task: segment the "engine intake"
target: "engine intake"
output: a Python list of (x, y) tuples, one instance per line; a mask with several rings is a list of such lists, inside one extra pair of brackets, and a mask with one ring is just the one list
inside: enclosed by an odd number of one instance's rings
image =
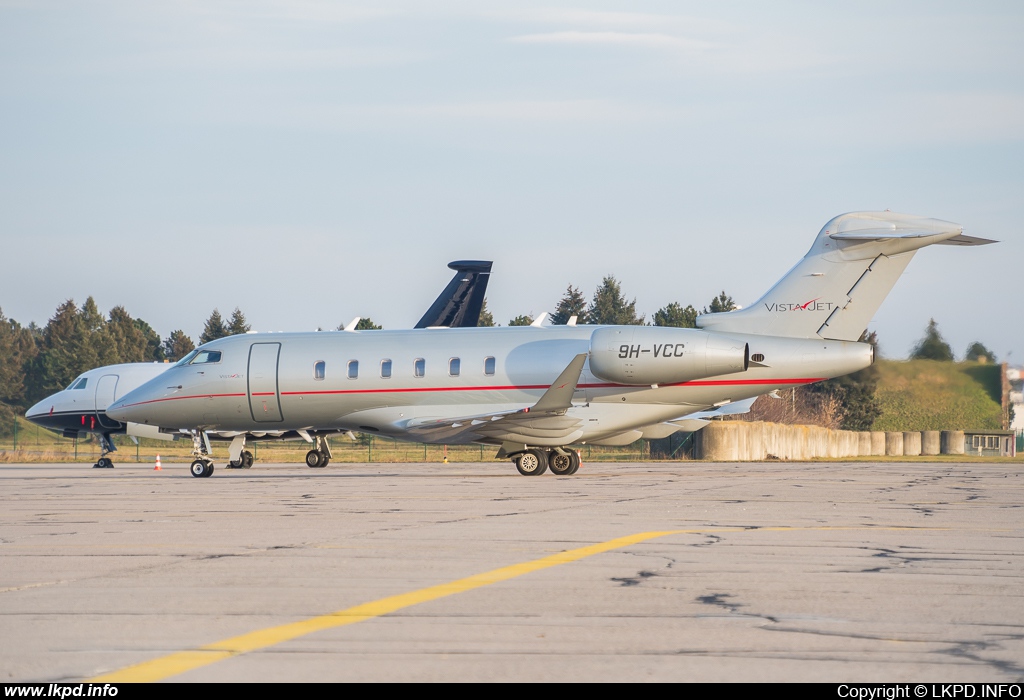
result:
[(589, 365), (592, 373), (600, 379), (621, 384), (638, 385), (670, 384), (746, 371), (749, 364), (749, 348), (747, 344), (728, 335), (695, 329), (635, 326), (615, 326), (596, 329), (591, 337)]

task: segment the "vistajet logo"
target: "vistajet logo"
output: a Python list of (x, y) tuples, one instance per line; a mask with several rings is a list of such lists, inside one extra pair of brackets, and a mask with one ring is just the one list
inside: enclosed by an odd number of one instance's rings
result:
[(837, 306), (831, 302), (821, 302), (819, 297), (803, 303), (765, 303), (766, 310), (771, 313), (777, 313), (795, 311), (831, 311)]

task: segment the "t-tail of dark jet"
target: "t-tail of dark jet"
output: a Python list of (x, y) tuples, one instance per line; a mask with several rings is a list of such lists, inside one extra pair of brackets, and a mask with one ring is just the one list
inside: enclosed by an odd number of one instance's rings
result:
[(457, 273), (415, 326), (415, 328), (440, 327), (477, 327), (492, 266), (492, 261), (474, 261), (466, 260), (450, 262), (448, 266)]
[(857, 340), (918, 249), (934, 244), (970, 246), (996, 242), (964, 235), (963, 227), (952, 222), (885, 211), (847, 213), (834, 218), (823, 227), (808, 253), (755, 304), (740, 310), (699, 316), (695, 325), (706, 330), (800, 338), (817, 338), (853, 341)]

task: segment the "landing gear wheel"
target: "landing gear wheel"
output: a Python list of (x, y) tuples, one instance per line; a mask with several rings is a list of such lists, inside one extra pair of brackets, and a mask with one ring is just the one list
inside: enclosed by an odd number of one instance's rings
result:
[(244, 459), (241, 455), (237, 461), (229, 461), (225, 468), (234, 469), (240, 469), (245, 467)]
[(571, 475), (576, 473), (579, 469), (581, 465), (581, 459), (579, 453), (576, 451), (571, 451), (570, 453), (573, 464), (572, 469), (569, 473)]
[(111, 460), (105, 457), (100, 457), (93, 467), (96, 468), (113, 468), (114, 464)]
[(325, 452), (321, 452), (321, 462), (320, 467), (325, 467), (329, 464), (330, 460), (330, 456)]
[(570, 475), (574, 474), (579, 467), (579, 457), (575, 452), (571, 451), (564, 453), (552, 450), (548, 455), (548, 462), (551, 472), (557, 476)]
[(192, 476), (197, 478), (208, 477), (214, 472), (214, 463), (198, 459), (191, 463), (190, 468), (190, 472)]
[(315, 450), (310, 450), (306, 455), (305, 461), (308, 467), (313, 468), (318, 468), (326, 466), (325, 461), (322, 454)]
[(242, 455), (242, 468), (248, 469), (251, 468), (254, 462), (254, 457), (252, 453), (248, 451), (243, 451)]
[(530, 450), (516, 456), (514, 460), (517, 470), (523, 475), (530, 476), (534, 476), (542, 474), (547, 470), (548, 466), (547, 454), (540, 450)]

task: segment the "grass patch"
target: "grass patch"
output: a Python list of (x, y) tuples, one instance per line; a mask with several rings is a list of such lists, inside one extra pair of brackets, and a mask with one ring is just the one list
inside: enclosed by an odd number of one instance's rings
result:
[(907, 431), (930, 430), (997, 430), (1001, 429), (1000, 384), (1000, 371), (998, 365), (969, 362), (958, 363), (929, 360), (894, 361), (883, 360), (878, 362), (879, 380), (876, 395), (883, 413), (873, 424), (873, 430)]

